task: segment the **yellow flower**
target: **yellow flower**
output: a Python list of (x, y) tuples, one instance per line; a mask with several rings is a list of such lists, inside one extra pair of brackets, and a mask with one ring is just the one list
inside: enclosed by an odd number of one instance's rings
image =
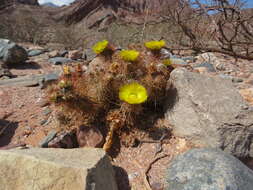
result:
[(145, 47), (151, 50), (160, 50), (161, 48), (165, 46), (165, 41), (163, 40), (159, 40), (161, 41), (150, 41), (145, 43)]
[(95, 53), (98, 54), (102, 53), (107, 47), (109, 43), (107, 40), (102, 40), (104, 41), (97, 42), (92, 48)]
[(68, 75), (72, 72), (70, 72), (70, 67), (65, 65), (64, 67), (63, 65), (63, 71), (64, 75)]
[(119, 96), (120, 100), (124, 101), (130, 104), (138, 104), (142, 103), (146, 101), (148, 96), (147, 93), (147, 91), (145, 87), (135, 82), (121, 86), (119, 90)]
[(169, 59), (164, 59), (163, 62), (164, 65), (168, 66), (172, 64), (172, 61)]
[(63, 80), (61, 80), (58, 84), (59, 87), (63, 89), (63, 88), (67, 88), (71, 87), (71, 82)]
[(139, 53), (140, 52), (133, 50), (122, 50), (120, 53), (120, 57), (125, 61), (133, 62), (136, 61), (137, 57), (138, 59)]

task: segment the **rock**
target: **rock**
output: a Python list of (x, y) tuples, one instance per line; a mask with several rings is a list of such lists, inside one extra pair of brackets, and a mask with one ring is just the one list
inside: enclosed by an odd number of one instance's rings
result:
[(242, 96), (243, 96), (246, 101), (248, 101), (253, 107), (253, 88), (248, 88), (246, 89), (242, 89), (239, 91)]
[(45, 74), (33, 75), (20, 77), (6, 80), (1, 80), (0, 82), (0, 86), (23, 86), (28, 87), (32, 86), (43, 85), (44, 83), (53, 81), (58, 79), (59, 75), (59, 73), (48, 73), (50, 74)]
[(71, 50), (73, 51), (69, 51), (68, 55), (68, 59), (69, 58), (73, 60), (77, 60), (82, 58), (83, 52), (79, 50)]
[(178, 58), (170, 58), (170, 59), (172, 62), (172, 64), (177, 65), (187, 65), (189, 64), (182, 59)]
[(63, 50), (59, 52), (59, 56), (61, 57), (65, 57), (68, 53), (68, 51), (67, 50)]
[(78, 147), (76, 137), (74, 133), (72, 132), (61, 132), (58, 136), (48, 143), (48, 147), (51, 148), (76, 148)]
[(233, 77), (229, 75), (223, 74), (219, 74), (219, 78), (220, 77), (224, 79), (226, 79), (232, 81)]
[(81, 148), (83, 149), (53, 149), (31, 148), (31, 149), (0, 151), (0, 182), (2, 190), (34, 190), (38, 189), (43, 190), (86, 190), (90, 189), (99, 190), (117, 190), (117, 187), (112, 166), (108, 157), (105, 152), (101, 149)]
[(93, 51), (92, 49), (86, 49), (82, 58), (88, 61), (89, 61), (93, 60), (96, 56), (96, 55)]
[(48, 106), (47, 108), (45, 108), (42, 112), (42, 114), (46, 116), (50, 114), (52, 111)]
[(189, 62), (193, 62), (197, 59), (193, 56), (190, 56), (186, 57), (182, 57), (181, 59), (185, 60), (184, 61), (188, 63)]
[(203, 62), (207, 62), (215, 65), (218, 64), (219, 64), (218, 58), (214, 55), (216, 54), (209, 52), (205, 52), (207, 53), (203, 53), (197, 56), (196, 59), (199, 61)]
[(21, 63), (25, 61), (26, 61), (28, 56), (26, 50), (22, 47), (11, 41), (7, 39), (0, 39), (0, 59), (2, 59), (4, 63), (11, 64)]
[(48, 147), (48, 143), (54, 139), (56, 137), (57, 133), (55, 130), (51, 130), (53, 131), (50, 131), (48, 135), (39, 143), (39, 146), (43, 148), (47, 148)]
[(79, 145), (79, 147), (95, 147), (97, 148), (102, 146), (104, 141), (103, 135), (101, 133), (94, 125), (94, 127), (86, 126), (82, 126), (78, 127), (76, 135), (77, 137), (77, 141)]
[(5, 77), (12, 77), (13, 75), (12, 74), (4, 63), (0, 61), (0, 78)]
[(201, 74), (205, 74), (209, 72), (207, 68), (205, 67), (196, 67), (198, 68), (194, 68), (194, 72), (195, 71)]
[(216, 72), (216, 71), (213, 65), (207, 62), (205, 62), (200, 64), (199, 64), (195, 66), (194, 67), (194, 68), (203, 67), (207, 68), (207, 71), (210, 72)]
[(165, 114), (166, 120), (169, 121), (173, 128), (173, 135), (184, 138), (196, 145), (200, 146), (220, 148), (236, 156), (241, 157), (253, 156), (253, 112), (242, 108), (248, 105), (247, 104), (235, 88), (231, 81), (225, 80), (218, 77), (211, 77), (190, 72), (183, 68), (179, 68), (172, 71), (168, 84), (172, 84), (173, 88), (168, 91), (168, 95), (167, 110)]
[(58, 52), (60, 51), (55, 50), (48, 53), (49, 58), (59, 57), (63, 57), (65, 56), (60, 56), (62, 55)]
[(162, 60), (163, 59), (167, 59), (165, 58), (169, 59), (167, 58), (172, 58), (173, 55), (172, 54), (169, 49), (163, 48), (160, 50)]
[(74, 61), (68, 58), (60, 57), (53, 57), (55, 58), (50, 58), (49, 61), (50, 62), (54, 64), (55, 65), (63, 64), (71, 62), (72, 62)]
[(28, 53), (29, 58), (30, 57), (37, 56), (44, 53), (45, 51), (44, 50), (36, 49), (34, 50), (29, 50)]
[(243, 79), (235, 77), (233, 77), (232, 80), (232, 82), (237, 83), (243, 82)]
[(240, 161), (234, 157), (220, 150), (216, 149), (193, 149), (175, 158), (171, 163), (168, 169), (166, 176), (166, 182), (167, 182), (165, 190), (230, 190), (252, 190), (253, 184), (253, 171), (247, 167)]

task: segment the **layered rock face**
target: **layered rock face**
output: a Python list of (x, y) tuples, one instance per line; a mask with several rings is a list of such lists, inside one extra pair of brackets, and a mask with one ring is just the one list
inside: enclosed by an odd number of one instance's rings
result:
[(78, 0), (67, 7), (63, 8), (65, 12), (63, 16), (67, 23), (80, 22), (84, 17), (89, 17), (99, 12), (104, 12), (100, 13), (101, 17), (111, 15), (118, 16), (122, 18), (128, 17), (134, 14), (143, 15), (141, 14), (147, 13), (150, 15), (160, 13), (164, 11), (170, 6), (175, 5), (178, 0), (170, 0), (166, 1), (160, 0)]

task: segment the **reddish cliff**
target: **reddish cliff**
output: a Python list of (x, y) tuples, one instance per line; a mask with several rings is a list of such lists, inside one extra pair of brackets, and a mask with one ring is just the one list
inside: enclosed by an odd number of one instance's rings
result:
[(140, 19), (143, 14), (147, 13), (154, 16), (158, 13), (162, 13), (169, 6), (175, 5), (178, 0), (77, 0), (69, 6), (63, 7), (59, 16), (64, 19), (67, 23), (73, 23), (78, 22), (85, 18), (89, 17), (90, 18), (95, 17), (92, 15), (96, 15), (97, 19), (91, 19), (95, 21), (105, 17), (111, 16), (118, 17), (125, 19), (136, 19), (136, 15)]

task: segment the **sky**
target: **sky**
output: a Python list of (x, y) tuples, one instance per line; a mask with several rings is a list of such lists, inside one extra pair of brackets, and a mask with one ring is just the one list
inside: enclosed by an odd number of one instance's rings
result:
[(38, 0), (40, 5), (41, 4), (42, 4), (50, 2), (50, 3), (54, 3), (54, 4), (59, 6), (66, 5), (67, 5), (74, 1), (75, 0)]
[[(50, 2), (55, 4), (56, 5), (60, 6), (65, 5), (67, 5), (74, 1), (75, 0), (39, 0), (40, 5), (41, 4)], [(246, 2), (246, 6), (245, 7), (249, 8), (253, 8), (253, 0), (242, 0), (242, 1)], [(205, 2), (208, 0), (201, 0), (199, 1)], [(229, 0), (233, 2), (234, 1), (236, 0)]]

